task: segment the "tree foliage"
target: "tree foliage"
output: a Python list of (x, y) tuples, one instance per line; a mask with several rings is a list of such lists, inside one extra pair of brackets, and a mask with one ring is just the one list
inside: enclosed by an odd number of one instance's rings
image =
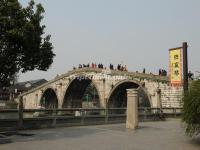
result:
[(197, 81), (193, 81), (193, 82), (190, 86), (188, 94), (184, 96), (184, 100), (183, 115), (183, 120), (186, 124), (186, 133), (187, 133), (192, 136), (192, 135), (196, 135), (200, 133), (200, 80), (195, 80)]
[(0, 86), (4, 86), (9, 84), (9, 81), (12, 76), (19, 72), (25, 72), (30, 71), (36, 69), (45, 71), (49, 68), (53, 61), (53, 58), (55, 55), (52, 50), (53, 48), (52, 44), (50, 41), (50, 35), (44, 36), (44, 32), (45, 26), (40, 24), (43, 18), (44, 10), (41, 4), (37, 4), (32, 0), (31, 0), (26, 8), (22, 7), (18, 0), (0, 0)]

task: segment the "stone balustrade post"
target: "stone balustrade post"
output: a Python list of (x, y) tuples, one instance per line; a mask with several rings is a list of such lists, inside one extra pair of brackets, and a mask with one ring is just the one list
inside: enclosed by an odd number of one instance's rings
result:
[(135, 130), (138, 126), (138, 90), (136, 89), (127, 89), (127, 111), (126, 126), (127, 129), (133, 129)]
[(19, 115), (18, 124), (18, 129), (22, 129), (23, 127), (23, 99), (21, 95), (19, 98), (18, 114)]
[(161, 90), (159, 89), (156, 90), (157, 98), (157, 108), (162, 109), (161, 95)]

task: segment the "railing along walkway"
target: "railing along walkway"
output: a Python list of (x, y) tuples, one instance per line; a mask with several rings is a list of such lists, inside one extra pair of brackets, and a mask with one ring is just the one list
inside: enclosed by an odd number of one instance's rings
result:
[[(37, 128), (50, 127), (63, 126), (88, 125), (99, 124), (120, 123), (124, 123), (126, 120), (126, 108), (110, 108), (106, 109), (102, 108), (89, 109), (83, 108), (66, 108), (62, 109), (21, 109), (23, 110), (15, 109), (0, 109), (0, 130), (15, 129), (24, 129)], [(163, 120), (167, 117), (176, 117), (181, 115), (182, 108), (162, 108), (162, 110), (159, 108), (139, 108), (139, 121)]]

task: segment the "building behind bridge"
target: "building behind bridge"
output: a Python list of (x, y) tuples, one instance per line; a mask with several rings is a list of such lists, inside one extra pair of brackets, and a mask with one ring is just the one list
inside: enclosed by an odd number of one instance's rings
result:
[(6, 87), (0, 88), (0, 107), (2, 107), (6, 106), (6, 102), (7, 102), (12, 98), (16, 97), (20, 94), (27, 91), (37, 87), (47, 82), (49, 82), (45, 79), (39, 79), (35, 80), (32, 80), (23, 82), (19, 82), (15, 84), (16, 85), (10, 87)]

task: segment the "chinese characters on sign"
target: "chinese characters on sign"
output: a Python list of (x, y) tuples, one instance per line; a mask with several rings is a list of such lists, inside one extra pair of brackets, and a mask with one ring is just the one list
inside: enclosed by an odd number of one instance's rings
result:
[(170, 81), (172, 85), (176, 85), (177, 86), (182, 84), (182, 49), (180, 48), (176, 49), (170, 49), (169, 54), (170, 52)]

